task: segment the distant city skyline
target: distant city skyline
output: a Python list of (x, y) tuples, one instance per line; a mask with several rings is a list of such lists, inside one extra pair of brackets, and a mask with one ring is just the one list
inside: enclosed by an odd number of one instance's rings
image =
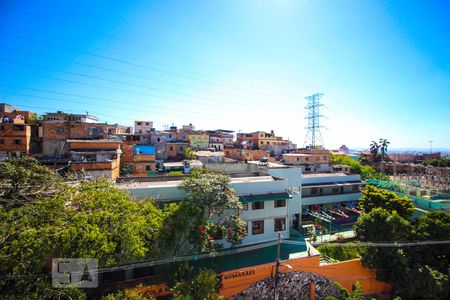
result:
[(429, 149), (429, 141), (433, 139), (433, 149), (450, 149), (450, 54), (450, 20), (447, 15), (450, 5), (445, 1), (414, 2), (408, 1), (319, 1), (267, 0), (237, 1), (125, 1), (112, 4), (108, 1), (79, 1), (75, 3), (50, 1), (4, 1), (0, 6), (0, 101), (42, 114), (58, 110), (74, 113), (88, 112), (99, 117), (103, 122), (133, 125), (133, 120), (152, 120), (157, 129), (173, 123), (179, 127), (191, 123), (199, 129), (213, 129), (222, 128), (245, 132), (274, 130), (277, 134), (303, 147), (306, 132), (306, 101), (303, 97), (319, 92), (323, 93), (322, 134), (325, 146), (332, 149), (344, 144), (351, 148), (367, 148), (372, 140), (389, 139), (391, 149)]

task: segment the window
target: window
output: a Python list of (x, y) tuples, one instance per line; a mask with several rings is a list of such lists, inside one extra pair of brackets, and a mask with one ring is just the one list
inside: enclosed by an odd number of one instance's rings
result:
[(296, 157), (296, 161), (299, 161), (301, 159), (298, 157)]
[(355, 192), (359, 192), (360, 191), (359, 186), (360, 185), (353, 185), (352, 187), (352, 191)]
[(142, 125), (142, 122), (137, 122), (137, 125), (140, 125), (138, 126)]
[(145, 125), (148, 126), (149, 126), (149, 122), (146, 122)]
[(262, 146), (263, 142), (263, 141), (261, 141), (260, 143)]
[(339, 193), (340, 189), (339, 187), (333, 187), (332, 189), (332, 193), (336, 194)]
[(313, 195), (317, 194), (318, 192), (318, 188), (311, 188), (310, 190), (310, 194)]
[(158, 144), (161, 140), (160, 138), (157, 138), (157, 139)]
[(5, 140), (4, 139), (0, 139), (0, 146), (2, 143), (3, 145)]
[(275, 208), (282, 207), (286, 207), (286, 200), (276, 200), (274, 204), (275, 206)]
[(259, 234), (263, 234), (264, 232), (264, 220), (260, 220), (256, 221), (252, 221), (252, 234), (254, 235)]
[(173, 147), (171, 145), (169, 148), (170, 151), (173, 151)]
[(260, 201), (261, 202), (253, 202), (252, 205), (252, 210), (264, 209), (264, 202)]
[(14, 125), (14, 131), (24, 131), (24, 127), (26, 126), (22, 125)]
[(152, 171), (151, 165), (146, 165), (145, 169), (147, 170), (145, 171)]
[(21, 145), (21, 140), (19, 139), (14, 139), (14, 144), (19, 145)]
[(181, 145), (179, 150), (182, 151), (183, 149), (183, 147)]
[(56, 129), (56, 133), (64, 133), (64, 127), (62, 126), (57, 126)]
[(305, 160), (308, 161), (309, 161), (309, 157), (306, 157)]
[(286, 230), (286, 218), (275, 218), (274, 221), (274, 230), (275, 232), (284, 231)]
[(326, 160), (327, 160), (327, 156), (323, 156), (323, 159)]
[[(243, 203), (243, 210), (246, 211), (248, 210), (248, 203)], [(0, 143), (1, 145), (1, 141)]]
[(4, 125), (0, 125), (0, 130), (4, 131), (2, 130), (4, 130)]

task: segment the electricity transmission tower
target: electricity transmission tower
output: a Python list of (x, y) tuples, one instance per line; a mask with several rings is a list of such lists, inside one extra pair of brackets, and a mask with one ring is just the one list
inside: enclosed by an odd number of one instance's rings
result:
[(308, 104), (304, 108), (308, 110), (307, 116), (304, 118), (308, 120), (308, 126), (304, 128), (307, 129), (307, 133), (305, 139), (304, 145), (313, 148), (317, 145), (323, 145), (323, 141), (320, 130), (321, 127), (320, 122), (320, 117), (324, 117), (319, 113), (319, 107), (324, 105), (320, 103), (320, 98), (324, 95), (321, 93), (317, 93), (315, 94), (304, 98), (308, 100)]

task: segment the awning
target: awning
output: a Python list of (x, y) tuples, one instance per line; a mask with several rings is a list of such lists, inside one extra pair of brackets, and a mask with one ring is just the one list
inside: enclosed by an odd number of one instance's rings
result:
[(284, 192), (280, 193), (272, 193), (262, 194), (252, 195), (254, 194), (239, 196), (239, 200), (244, 203), (267, 201), (284, 200), (292, 198), (287, 192)]

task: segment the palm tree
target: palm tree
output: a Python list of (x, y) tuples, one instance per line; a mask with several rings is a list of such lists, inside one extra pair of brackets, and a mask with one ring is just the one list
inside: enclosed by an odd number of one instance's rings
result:
[(379, 145), (381, 153), (381, 157), (384, 161), (384, 159), (386, 155), (388, 146), (391, 143), (386, 139), (379, 139)]
[(377, 143), (378, 142), (372, 141), (370, 145), (370, 149), (369, 149), (372, 155), (373, 159), (373, 161), (376, 161), (380, 147)]

